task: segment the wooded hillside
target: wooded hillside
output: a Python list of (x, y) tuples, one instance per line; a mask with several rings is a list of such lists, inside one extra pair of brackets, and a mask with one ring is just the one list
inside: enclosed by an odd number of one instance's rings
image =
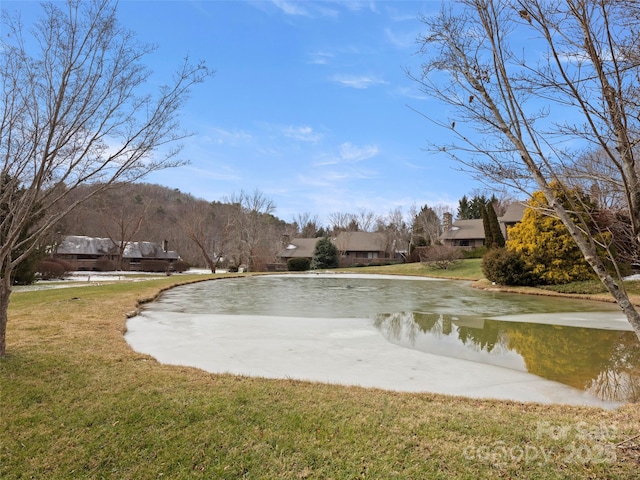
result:
[[(240, 220), (244, 210), (239, 203), (209, 202), (178, 190), (154, 184), (136, 183), (118, 185), (102, 193), (98, 194), (79, 206), (56, 227), (53, 241), (67, 235), (80, 235), (109, 238), (115, 241), (137, 241), (168, 242), (169, 249), (177, 251), (184, 260), (194, 267), (210, 267), (207, 257), (214, 262), (221, 256), (223, 261), (236, 265), (247, 262), (245, 245), (249, 236), (253, 238), (254, 248), (253, 256), (259, 256), (259, 263), (268, 263), (274, 261), (282, 236), (289, 227), (285, 222), (268, 213), (258, 212), (261, 226), (260, 232), (243, 232)], [(68, 198), (69, 203), (85, 194), (84, 190)]]

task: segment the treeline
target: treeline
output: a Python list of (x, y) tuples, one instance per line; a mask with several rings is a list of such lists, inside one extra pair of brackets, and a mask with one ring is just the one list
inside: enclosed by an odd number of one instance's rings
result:
[[(213, 268), (230, 264), (247, 264), (261, 256), (261, 262), (272, 261), (273, 247), (290, 227), (287, 223), (272, 215), (273, 207), (270, 201), (258, 192), (247, 194), (243, 192), (230, 198), (228, 202), (209, 202), (178, 190), (155, 184), (143, 183), (114, 184), (114, 187), (95, 195), (75, 208), (56, 228), (50, 240), (53, 244), (66, 235), (81, 235), (93, 237), (109, 238), (115, 242), (149, 241), (156, 242), (166, 241), (170, 250), (175, 250), (191, 266)], [(70, 203), (86, 195), (93, 186), (86, 186), (66, 199)], [(268, 250), (272, 255), (264, 257)]]
[(114, 243), (138, 241), (168, 242), (169, 249), (177, 251), (185, 262), (194, 267), (215, 268), (243, 265), (255, 271), (264, 269), (267, 264), (278, 262), (277, 253), (281, 250), (283, 239), (296, 237), (317, 238), (336, 235), (343, 231), (383, 232), (388, 238), (388, 244), (398, 251), (408, 250), (414, 245), (428, 245), (437, 243), (442, 227), (443, 214), (452, 210), (444, 205), (411, 207), (405, 212), (398, 207), (384, 216), (362, 209), (356, 213), (333, 212), (323, 223), (316, 214), (298, 213), (290, 223), (274, 216), (275, 203), (259, 191), (241, 192), (221, 201), (210, 202), (180, 191), (156, 184), (142, 183), (113, 184), (107, 191), (91, 194), (95, 186), (87, 185), (68, 195), (60, 209), (89, 195), (89, 200), (82, 202), (55, 227), (47, 241), (48, 245), (54, 244), (67, 235), (81, 235), (93, 237), (110, 238)]

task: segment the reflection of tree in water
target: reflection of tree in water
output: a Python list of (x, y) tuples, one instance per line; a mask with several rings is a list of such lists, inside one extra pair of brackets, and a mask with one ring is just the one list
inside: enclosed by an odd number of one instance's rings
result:
[(483, 328), (478, 328), (456, 325), (457, 322), (463, 323), (464, 319), (445, 314), (416, 312), (397, 312), (399, 313), (375, 315), (374, 325), (379, 329), (389, 338), (396, 340), (404, 339), (415, 340), (419, 332), (426, 333), (436, 336), (449, 335), (456, 332), (459, 340), (466, 345), (472, 345), (480, 350), (492, 351), (496, 344), (502, 344), (506, 345), (506, 341), (502, 338), (500, 326), (501, 322), (493, 321), (483, 321)]
[(600, 373), (590, 384), (588, 391), (602, 399), (632, 402), (640, 402), (640, 348), (633, 332), (620, 332), (618, 342), (615, 344), (608, 362)]
[(508, 337), (508, 348), (515, 350), (523, 356), (528, 371), (539, 376), (581, 389), (586, 389), (591, 383), (607, 365), (617, 342), (620, 332), (571, 327), (525, 323), (505, 323), (504, 327)]
[(413, 320), (419, 327), (422, 332), (443, 333), (443, 326), (442, 321), (444, 316), (441, 314), (430, 313), (414, 312), (413, 316)]
[(493, 350), (496, 344), (505, 344), (502, 334), (501, 336), (500, 322), (488, 320), (484, 322), (482, 329), (460, 326), (458, 329), (458, 338), (465, 344), (470, 341), (479, 346), (483, 350), (490, 352)]
[(474, 320), (433, 313), (409, 312), (399, 313), (376, 315), (374, 323), (387, 338), (398, 341), (404, 339), (413, 343), (418, 336), (425, 334), (436, 336), (452, 336), (455, 332), (459, 341), (466, 346), (490, 352), (498, 345), (505, 349), (513, 350), (523, 357), (528, 372), (550, 380), (556, 381), (591, 393), (604, 400), (635, 402), (640, 401), (640, 351), (635, 333), (540, 324), (504, 322), (485, 319), (480, 328), (464, 325)]
[(417, 322), (414, 321), (414, 312), (398, 312), (390, 314), (379, 314), (374, 317), (374, 326), (380, 330), (386, 338), (397, 341), (403, 339), (407, 339), (414, 343), (420, 328)]

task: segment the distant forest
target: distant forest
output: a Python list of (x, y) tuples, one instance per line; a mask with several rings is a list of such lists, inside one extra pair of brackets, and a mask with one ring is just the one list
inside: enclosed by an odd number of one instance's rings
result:
[[(54, 243), (67, 235), (80, 235), (105, 238), (110, 238), (115, 241), (137, 241), (168, 242), (169, 249), (177, 251), (184, 261), (195, 267), (210, 267), (209, 261), (221, 261), (239, 264), (245, 262), (247, 241), (253, 249), (251, 254), (262, 263), (274, 261), (280, 240), (286, 232), (291, 232), (294, 227), (268, 213), (257, 212), (257, 221), (253, 231), (247, 231), (245, 222), (240, 221), (244, 210), (237, 204), (206, 201), (175, 189), (149, 183), (134, 183), (117, 185), (81, 204), (58, 225), (50, 241)], [(73, 202), (85, 192), (78, 192), (77, 196), (69, 196), (67, 202)]]
[[(48, 246), (54, 244), (69, 234), (112, 239), (115, 243), (137, 241), (168, 242), (168, 249), (177, 251), (183, 260), (193, 267), (210, 268), (245, 265), (257, 272), (269, 264), (278, 262), (277, 254), (285, 245), (281, 242), (297, 237), (311, 238), (335, 235), (342, 231), (360, 231), (381, 232), (388, 236), (389, 244), (418, 246), (436, 244), (442, 231), (442, 220), (445, 213), (454, 213), (446, 205), (422, 206), (413, 205), (404, 213), (399, 207), (382, 216), (363, 209), (356, 213), (335, 212), (329, 215), (327, 226), (322, 225), (317, 216), (306, 212), (296, 215), (290, 224), (273, 215), (275, 204), (259, 191), (238, 193), (224, 202), (210, 202), (162, 185), (143, 183), (124, 183), (92, 196), (77, 207), (58, 224), (47, 241)], [(501, 215), (511, 200), (507, 198), (499, 199), (477, 195), (460, 200), (457, 218), (480, 218), (478, 207), (490, 201)], [(66, 197), (66, 206), (87, 196), (96, 186), (86, 185)]]

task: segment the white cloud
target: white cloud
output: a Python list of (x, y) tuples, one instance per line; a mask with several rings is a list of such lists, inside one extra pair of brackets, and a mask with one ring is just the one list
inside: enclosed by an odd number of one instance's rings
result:
[(341, 165), (357, 163), (375, 156), (379, 153), (379, 149), (377, 145), (372, 145), (356, 146), (349, 142), (345, 142), (340, 145), (336, 154), (324, 154), (314, 163), (313, 167), (324, 167), (332, 165)]
[(347, 87), (359, 89), (366, 89), (373, 86), (380, 85), (388, 83), (387, 82), (374, 76), (366, 75), (357, 75), (341, 74), (337, 74), (330, 77), (331, 81), (335, 82)]
[(316, 17), (335, 17), (339, 13), (333, 8), (327, 7), (323, 2), (319, 3), (283, 0), (271, 0), (271, 3), (283, 13), (290, 16), (300, 16), (313, 18)]
[(207, 141), (221, 145), (234, 145), (245, 144), (254, 140), (251, 134), (242, 130), (227, 130), (215, 127), (211, 129), (210, 134), (206, 138)]
[(302, 4), (299, 2), (292, 2), (284, 0), (272, 0), (273, 5), (275, 6), (287, 15), (300, 16), (311, 16), (307, 9), (301, 7)]
[(283, 132), (284, 136), (290, 138), (301, 141), (315, 143), (322, 139), (322, 135), (314, 131), (312, 127), (306, 126), (288, 126), (283, 128)]
[(331, 53), (323, 52), (315, 52), (310, 54), (310, 60), (306, 63), (320, 65), (325, 65), (329, 63), (335, 56)]
[(387, 39), (392, 45), (398, 48), (404, 49), (409, 48), (413, 48), (417, 50), (417, 40), (419, 33), (415, 31), (399, 33), (395, 32), (389, 28), (385, 28), (384, 32)]
[(344, 142), (340, 147), (340, 156), (342, 160), (350, 163), (355, 162), (359, 162), (373, 157), (378, 154), (379, 150), (377, 145), (367, 145), (360, 147), (355, 146), (349, 142)]
[(362, 1), (352, 0), (347, 2), (340, 2), (340, 5), (346, 8), (351, 11), (357, 12), (362, 11), (369, 11), (373, 13), (379, 13), (376, 3), (373, 1)]

